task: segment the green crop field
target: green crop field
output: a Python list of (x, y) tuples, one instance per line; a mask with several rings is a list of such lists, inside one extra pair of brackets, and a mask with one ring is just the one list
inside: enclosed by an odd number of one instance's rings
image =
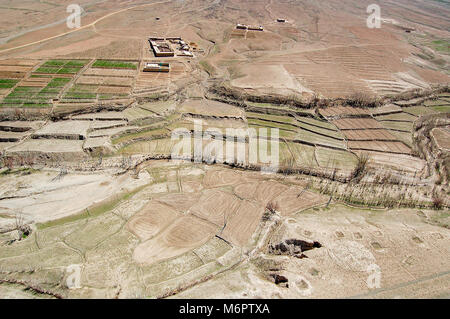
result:
[(101, 60), (97, 60), (93, 65), (92, 67), (108, 68), (117, 69), (137, 69), (137, 64), (134, 62), (113, 61)]
[(388, 129), (397, 130), (407, 132), (411, 132), (413, 128), (413, 122), (404, 122), (386, 121), (382, 121), (381, 123), (383, 127), (387, 128)]
[(415, 116), (407, 113), (401, 112), (403, 113), (399, 113), (384, 115), (378, 116), (375, 118), (379, 121), (398, 121), (409, 122), (413, 122), (418, 118)]
[(329, 137), (338, 139), (343, 140), (344, 138), (343, 134), (341, 132), (333, 130), (326, 129), (318, 126), (307, 124), (303, 122), (299, 122), (299, 126), (305, 130), (310, 131), (316, 133), (320, 135), (324, 135)]
[(277, 122), (289, 124), (296, 124), (296, 122), (294, 118), (289, 116), (284, 116), (267, 114), (250, 112), (246, 112), (246, 117), (249, 119), (257, 119), (267, 121)]
[(432, 114), (436, 113), (436, 111), (430, 107), (420, 106), (413, 106), (415, 107), (411, 107), (403, 108), (403, 111), (410, 114), (417, 116), (425, 115), (428, 114)]
[(83, 60), (49, 60), (36, 70), (34, 73), (53, 74), (75, 74), (79, 72), (89, 61)]
[(424, 105), (427, 106), (437, 106), (446, 105), (450, 105), (450, 102), (445, 99), (447, 98), (440, 98), (442, 99), (433, 100), (429, 100), (424, 102)]
[(52, 106), (50, 100), (57, 98), (64, 87), (71, 80), (66, 78), (53, 78), (44, 88), (40, 87), (17, 87), (8, 95), (3, 99), (2, 107), (44, 108)]
[(12, 79), (0, 79), (0, 88), (11, 88), (15, 86), (19, 81), (20, 80)]
[(63, 87), (68, 83), (70, 82), (70, 79), (66, 78), (54, 78), (48, 83), (47, 87)]
[(296, 118), (298, 122), (307, 124), (325, 129), (334, 131), (338, 131), (338, 130), (334, 125), (329, 122), (316, 119), (309, 117), (306, 116), (302, 117), (297, 116)]
[(450, 113), (450, 105), (443, 105), (441, 106), (436, 106), (430, 107), (434, 110), (441, 113)]
[(401, 141), (410, 147), (414, 146), (413, 145), (412, 137), (412, 133), (410, 132), (405, 132), (391, 131), (391, 133), (395, 136)]
[(436, 40), (432, 42), (432, 46), (433, 46), (435, 50), (445, 53), (450, 54), (450, 41), (446, 40)]
[(300, 130), (296, 136), (294, 137), (297, 139), (309, 143), (328, 146), (333, 147), (344, 149), (345, 149), (345, 144), (343, 140), (342, 141), (327, 137), (317, 134), (304, 130)]

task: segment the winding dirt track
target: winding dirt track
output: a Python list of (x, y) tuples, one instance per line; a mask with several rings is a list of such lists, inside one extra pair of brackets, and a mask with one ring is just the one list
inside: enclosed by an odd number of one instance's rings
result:
[(95, 26), (98, 22), (102, 21), (114, 15), (133, 9), (146, 6), (151, 6), (159, 4), (162, 4), (170, 2), (170, 0), (165, 0), (167, 1), (161, 1), (149, 4), (143, 4), (130, 7), (119, 10), (108, 14), (102, 17), (87, 25), (81, 27), (58, 35), (43, 39), (33, 42), (18, 46), (11, 48), (0, 50), (0, 54), (22, 48), (30, 46), (44, 42), (64, 36), (75, 32), (81, 31), (81, 30)]

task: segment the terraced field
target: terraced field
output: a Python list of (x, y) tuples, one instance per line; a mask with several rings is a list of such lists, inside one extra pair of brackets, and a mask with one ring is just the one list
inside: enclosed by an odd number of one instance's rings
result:
[[(369, 29), (365, 24), (367, 1), (356, 1), (226, 0), (157, 1), (83, 0), (82, 27), (69, 30), (65, 24), (67, 0), (51, 2), (33, 0), (0, 6), (0, 241), (0, 297), (63, 298), (319, 298), (448, 297), (449, 278), (449, 126), (450, 101), (448, 63), (448, 6), (441, 1), (382, 1), (382, 28)], [(175, 55), (159, 58), (147, 40), (162, 37)], [(79, 268), (81, 289), (73, 289), (69, 282), (72, 267)], [(372, 289), (368, 282), (373, 269), (381, 271), (380, 289)], [(169, 72), (148, 72), (148, 63), (169, 63)], [(253, 27), (237, 29), (237, 22)]]

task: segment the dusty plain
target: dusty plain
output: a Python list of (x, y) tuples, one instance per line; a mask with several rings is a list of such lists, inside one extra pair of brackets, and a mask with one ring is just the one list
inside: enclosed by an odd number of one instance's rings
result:
[[(78, 1), (82, 9), (80, 28), (70, 29), (66, 24), (69, 1), (0, 1), (0, 298), (450, 298), (450, 114), (449, 65), (450, 7), (447, 1), (381, 1), (382, 28), (368, 29), (366, 8), (374, 1), (230, 0), (150, 1)], [(161, 38), (175, 56), (156, 57), (148, 38)], [(147, 64), (171, 65), (169, 72), (143, 72)], [(262, 155), (277, 152), (278, 166), (274, 172)], [(237, 24), (262, 26), (263, 30), (237, 29)], [(79, 269), (78, 285), (73, 286), (73, 269)]]

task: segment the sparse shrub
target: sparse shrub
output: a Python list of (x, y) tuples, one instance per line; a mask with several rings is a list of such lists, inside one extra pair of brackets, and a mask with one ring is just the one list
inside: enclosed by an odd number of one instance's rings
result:
[(364, 176), (369, 158), (368, 154), (364, 153), (362, 153), (358, 158), (357, 164), (352, 173), (352, 179), (355, 180), (359, 180)]
[(296, 163), (295, 159), (292, 157), (288, 157), (283, 160), (281, 166), (282, 166), (281, 171), (282, 173), (286, 175), (290, 175), (295, 173), (295, 169)]
[(13, 158), (9, 157), (6, 157), (6, 156), (2, 158), (2, 165), (7, 168), (11, 171), (14, 167), (14, 162)]
[(279, 207), (277, 203), (270, 201), (266, 206), (266, 210), (263, 216), (263, 221), (265, 221), (270, 220), (272, 215), (276, 213), (279, 209)]
[(439, 195), (435, 194), (434, 194), (432, 198), (433, 204), (433, 208), (437, 209), (441, 209), (443, 206), (444, 202), (443, 200)]
[(379, 99), (366, 93), (362, 92), (356, 92), (354, 93), (348, 97), (347, 102), (350, 106), (364, 108), (372, 108), (376, 107), (380, 105), (380, 103)]

